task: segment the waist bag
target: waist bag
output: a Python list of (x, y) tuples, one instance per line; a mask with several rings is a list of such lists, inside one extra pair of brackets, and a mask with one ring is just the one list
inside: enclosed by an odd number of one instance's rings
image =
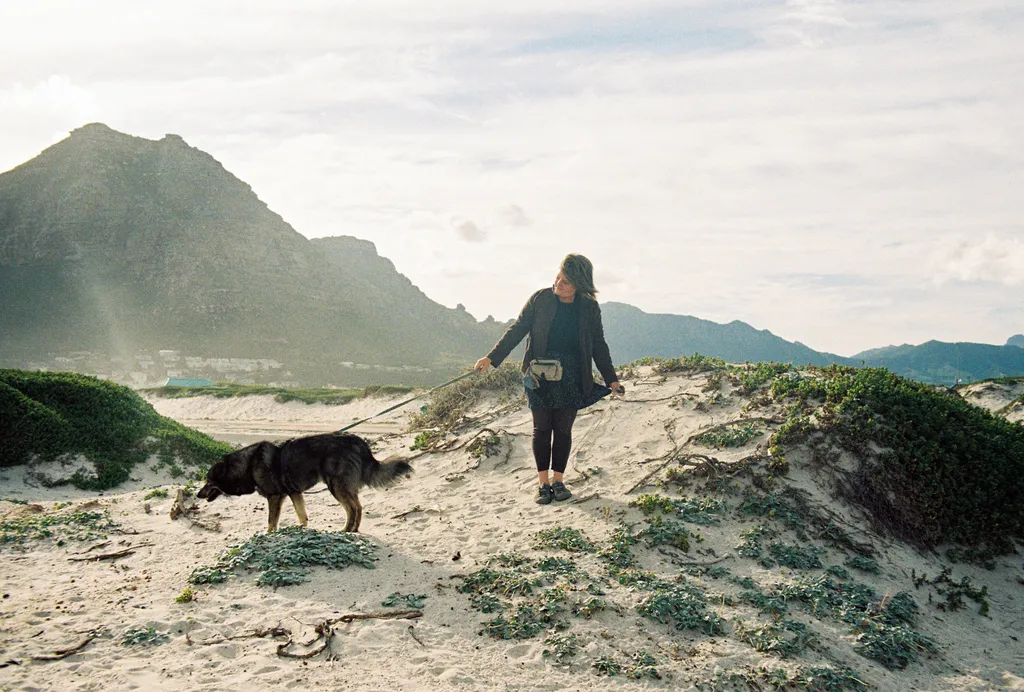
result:
[(524, 382), (528, 378), (531, 384), (530, 388), (535, 389), (539, 387), (541, 381), (560, 381), (562, 378), (563, 370), (561, 362), (557, 359), (551, 358), (539, 358), (531, 361), (527, 371), (527, 378), (524, 378)]

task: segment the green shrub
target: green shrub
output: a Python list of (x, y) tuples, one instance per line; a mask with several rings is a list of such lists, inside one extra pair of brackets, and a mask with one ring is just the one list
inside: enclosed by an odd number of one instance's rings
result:
[(523, 395), (522, 375), (518, 364), (507, 362), (498, 367), (489, 370), (486, 374), (465, 379), (432, 393), (420, 413), (409, 416), (409, 430), (435, 428), (444, 431), (451, 431), (462, 423), (469, 409), (480, 400), (483, 394), (488, 392), (497, 393), (509, 399)]
[(110, 518), (108, 512), (104, 511), (83, 511), (73, 512), (32, 514), (19, 517), (7, 517), (0, 522), (0, 545), (9, 544), (21, 545), (32, 540), (55, 539), (59, 544), (65, 540), (85, 541), (104, 537), (117, 526)]
[(308, 568), (319, 565), (338, 570), (353, 564), (370, 569), (375, 568), (374, 544), (359, 535), (343, 532), (325, 532), (299, 527), (288, 527), (274, 533), (256, 535), (244, 544), (233, 546), (224, 552), (213, 566), (195, 568), (187, 580), (192, 585), (224, 582), (239, 569), (259, 571), (257, 585), (275, 587), (300, 583), (308, 580)]
[(0, 466), (22, 465), (34, 461), (54, 461), (81, 455), (92, 464), (93, 472), (77, 471), (71, 478), (41, 480), (52, 485), (67, 483), (86, 490), (106, 490), (128, 479), (132, 466), (145, 461), (152, 453), (178, 458), (181, 463), (206, 469), (232, 448), (157, 414), (151, 406), (130, 389), (93, 377), (71, 373), (47, 373), (0, 369), (0, 450)]
[(125, 646), (143, 645), (144, 646), (154, 646), (165, 643), (169, 640), (169, 633), (157, 631), (154, 627), (143, 628), (139, 627), (136, 628), (130, 628), (123, 633), (121, 643)]
[(695, 352), (693, 355), (670, 359), (659, 359), (652, 363), (654, 372), (660, 374), (676, 372), (702, 372), (724, 370), (729, 366), (721, 358), (704, 356)]
[(686, 582), (657, 589), (648, 595), (638, 604), (636, 609), (640, 614), (663, 623), (671, 623), (678, 629), (695, 629), (710, 635), (722, 634), (725, 630), (722, 618), (712, 611), (707, 610), (705, 593), (699, 588)]
[(814, 639), (813, 633), (809, 631), (807, 625), (801, 622), (783, 618), (773, 622), (749, 627), (741, 620), (736, 619), (735, 636), (746, 643), (759, 652), (775, 654), (783, 658), (787, 658), (803, 652)]
[(571, 658), (577, 655), (579, 648), (576, 634), (566, 634), (553, 636), (545, 640), (545, 644), (551, 648), (545, 648), (542, 652), (543, 657), (553, 657), (556, 663), (565, 663), (567, 659)]
[[(895, 536), (927, 549), (942, 543), (986, 546), (995, 552), (1010, 552), (1014, 538), (1024, 538), (1024, 426), (1010, 422), (932, 387), (896, 376), (883, 369), (854, 369), (834, 365), (826, 368), (812, 368), (808, 377), (777, 377), (771, 389), (775, 398), (797, 400), (789, 421), (774, 435), (773, 444), (793, 444), (816, 430), (853, 455), (859, 466), (838, 483), (841, 496), (867, 509), (875, 522)], [(814, 401), (815, 421), (800, 412)]]
[(716, 448), (727, 448), (742, 447), (756, 437), (763, 435), (764, 431), (761, 427), (753, 423), (747, 423), (736, 426), (723, 428), (697, 436), (695, 442), (704, 446)]
[(271, 395), (279, 403), (298, 401), (308, 404), (343, 405), (359, 397), (407, 393), (412, 391), (412, 387), (370, 385), (363, 389), (307, 388), (290, 388), (261, 385), (249, 385), (234, 383), (219, 383), (214, 385), (198, 387), (163, 387), (151, 388), (143, 391), (165, 398), (188, 398), (202, 396), (221, 398), (230, 398), (263, 395)]
[(571, 552), (582, 553), (595, 551), (595, 547), (579, 529), (561, 526), (539, 531), (534, 535), (534, 548), (539, 549), (554, 547)]

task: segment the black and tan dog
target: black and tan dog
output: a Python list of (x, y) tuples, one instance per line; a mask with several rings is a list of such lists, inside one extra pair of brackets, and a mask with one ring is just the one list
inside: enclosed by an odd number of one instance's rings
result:
[(406, 461), (377, 462), (366, 441), (356, 435), (331, 433), (289, 440), (282, 443), (260, 442), (226, 455), (209, 470), (205, 485), (197, 492), (197, 497), (212, 501), (222, 494), (243, 495), (257, 492), (268, 501), (268, 532), (276, 531), (284, 496), (290, 497), (301, 525), (306, 526), (308, 519), (302, 493), (321, 481), (325, 482), (332, 495), (344, 506), (348, 517), (344, 531), (357, 532), (361, 521), (362, 509), (357, 493), (364, 485), (385, 489), (413, 471)]

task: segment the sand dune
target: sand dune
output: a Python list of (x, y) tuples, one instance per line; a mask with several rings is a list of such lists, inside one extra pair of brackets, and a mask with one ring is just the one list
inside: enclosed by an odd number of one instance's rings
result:
[[(409, 450), (414, 434), (402, 429), (412, 405), (385, 420), (393, 432), (371, 435), (378, 457), (413, 456), (414, 477), (387, 491), (364, 490), (363, 534), (376, 548), (376, 568), (314, 569), (308, 582), (276, 589), (257, 586), (253, 574), (240, 573), (222, 584), (197, 586), (193, 602), (176, 603), (195, 568), (213, 564), (226, 548), (246, 541), (266, 528), (266, 503), (259, 497), (222, 498), (200, 507), (193, 520), (168, 518), (176, 488), (168, 481), (166, 499), (144, 489), (59, 502), (9, 475), (0, 484), (0, 496), (34, 504), (0, 503), (7, 520), (83, 512), (105, 513), (111, 523), (91, 536), (9, 542), (3, 547), (4, 583), (0, 612), (0, 686), (11, 689), (186, 689), (247, 690), (272, 688), (381, 689), (769, 689), (767, 673), (778, 670), (791, 679), (812, 668), (855, 671), (855, 679), (881, 690), (1024, 689), (1024, 594), (1020, 556), (998, 558), (994, 570), (948, 562), (938, 554), (922, 554), (874, 532), (857, 512), (830, 499), (817, 478), (796, 456), (784, 485), (805, 492), (813, 509), (832, 518), (852, 539), (873, 546), (879, 574), (846, 568), (852, 579), (882, 596), (909, 592), (920, 608), (914, 627), (935, 645), (902, 670), (891, 670), (856, 652), (856, 627), (790, 603), (786, 619), (803, 624), (813, 636), (789, 657), (756, 649), (742, 632), (778, 623), (742, 599), (748, 577), (763, 590), (825, 575), (824, 569), (768, 568), (736, 552), (755, 520), (737, 514), (738, 498), (725, 493), (714, 496), (728, 505), (717, 523), (691, 526), (691, 550), (633, 547), (640, 569), (702, 591), (725, 629), (713, 635), (658, 622), (637, 612), (646, 592), (608, 577), (608, 563), (595, 553), (571, 553), (535, 542), (538, 531), (567, 527), (605, 547), (623, 523), (640, 530), (645, 516), (630, 503), (645, 492), (680, 497), (674, 490), (641, 484), (681, 451), (705, 456), (669, 465), (691, 479), (690, 496), (702, 496), (709, 481), (728, 481), (765, 443), (767, 432), (739, 448), (715, 449), (694, 444), (697, 432), (734, 420), (773, 417), (772, 409), (751, 410), (727, 383), (709, 393), (704, 375), (654, 376), (644, 372), (627, 382), (629, 400), (601, 402), (579, 416), (567, 479), (575, 500), (544, 507), (533, 504), (536, 478), (529, 447), (530, 417), (524, 406), (496, 416), (500, 404), (490, 401), (472, 411), (478, 420), (447, 441), (447, 450), (418, 456)], [(494, 557), (514, 553), (535, 561), (544, 557), (571, 560), (591, 578), (561, 581), (568, 604), (556, 620), (568, 627), (510, 641), (481, 632), (494, 615), (480, 612), (458, 588), (483, 567), (500, 568)], [(357, 419), (386, 407), (372, 398), (345, 409), (259, 401), (182, 399), (156, 405), (167, 416), (228, 427), (235, 423), (259, 434)], [(988, 616), (970, 599), (963, 610), (939, 610), (943, 595), (926, 584), (916, 589), (912, 577), (942, 573), (988, 588)], [(325, 491), (306, 495), (312, 530), (339, 531), (345, 514)], [(842, 566), (853, 554), (809, 537), (802, 541), (780, 524), (780, 541), (819, 548), (823, 566)], [(384, 620), (385, 602), (391, 594), (423, 596), (421, 617)], [(601, 675), (613, 662), (644, 676), (639, 654), (647, 655), (660, 678)], [(465, 442), (481, 433), (501, 440), (490, 456), (474, 459)], [(576, 634), (577, 654), (558, 662), (546, 640)], [(589, 599), (588, 585), (606, 605), (588, 617), (568, 608)], [(328, 634), (330, 648), (306, 660), (281, 655), (318, 651)], [(124, 642), (138, 628), (153, 644)], [(552, 582), (534, 586), (535, 595), (552, 593)], [(282, 527), (297, 523), (286, 505)], [(342, 620), (350, 614), (378, 617)]]

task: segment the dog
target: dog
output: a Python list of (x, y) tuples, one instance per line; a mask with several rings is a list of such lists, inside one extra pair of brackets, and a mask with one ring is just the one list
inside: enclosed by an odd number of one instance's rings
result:
[(258, 493), (268, 500), (268, 534), (277, 530), (283, 499), (287, 495), (291, 500), (301, 525), (305, 527), (308, 521), (303, 493), (322, 481), (346, 511), (347, 519), (344, 532), (358, 532), (362, 516), (362, 507), (357, 492), (366, 485), (377, 488), (388, 488), (412, 473), (413, 469), (407, 462), (399, 460), (382, 463), (375, 459), (366, 441), (353, 434), (328, 433), (293, 439), (277, 444), (265, 441), (253, 444), (224, 456), (209, 469), (204, 486), (197, 493), (198, 498), (212, 501), (222, 494), (234, 496)]

